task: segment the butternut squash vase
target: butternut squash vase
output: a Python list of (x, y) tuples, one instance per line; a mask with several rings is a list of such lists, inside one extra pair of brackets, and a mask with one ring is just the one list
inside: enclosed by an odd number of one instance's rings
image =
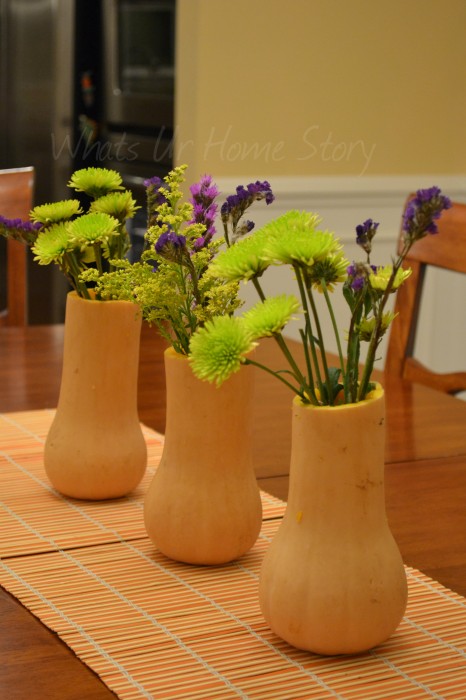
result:
[(304, 406), (297, 398), (293, 404), (292, 445), (289, 496), (284, 518), (265, 556), (260, 575), (260, 607), (267, 622), (275, 633), (295, 647), (322, 654), (351, 654), (365, 651), (383, 642), (395, 631), (403, 616), (407, 601), (407, 582), (402, 558), (387, 522), (384, 493), (384, 470), (385, 418), (383, 389), (379, 388), (368, 399), (356, 404), (327, 407)]
[(251, 368), (245, 367), (226, 381), (220, 388), (196, 378), (186, 356), (180, 355), (171, 348), (165, 351), (165, 362), (167, 397), (167, 412), (164, 448), (160, 464), (146, 494), (144, 505), (145, 526), (149, 537), (161, 552), (172, 559), (193, 564), (219, 564), (231, 561), (246, 553), (254, 544), (261, 528), (262, 512), (260, 493), (253, 468), (251, 450), (251, 421), (252, 375)]

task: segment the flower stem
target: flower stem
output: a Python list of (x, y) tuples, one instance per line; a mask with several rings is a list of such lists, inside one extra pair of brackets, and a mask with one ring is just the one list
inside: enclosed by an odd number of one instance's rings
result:
[(96, 242), (93, 245), (94, 255), (97, 269), (100, 275), (104, 274), (103, 273), (100, 243)]
[(303, 346), (305, 357), (308, 374), (308, 392), (313, 400), (312, 402), (316, 405), (319, 403), (316, 396), (315, 391), (315, 383), (311, 360), (309, 352), (309, 345), (306, 339), (307, 338), (305, 330), (300, 328), (299, 331), (301, 338)]
[[(306, 379), (298, 366), (291, 353), (282, 334), (280, 333), (275, 333), (273, 337), (282, 351), (292, 369), (297, 382), (302, 386), (306, 386)], [(256, 277), (252, 279), (253, 284), (262, 302), (265, 301), (266, 298), (261, 286)]]
[(270, 374), (283, 383), (295, 393), (303, 399), (303, 401), (309, 402), (307, 398), (304, 394), (302, 389), (298, 389), (292, 384), (285, 379), (282, 375), (266, 366), (256, 361), (249, 358), (245, 358), (244, 364), (250, 364), (255, 366), (265, 371)]
[(301, 271), (297, 265), (293, 265), (293, 267), (298, 285), (303, 307), (305, 322), (304, 334), (301, 335), (305, 352), (309, 376), (309, 385), (310, 389), (315, 395), (314, 386), (314, 374), (312, 367), (311, 359), (309, 353), (309, 347), (311, 352), (318, 386), (323, 397), (323, 385), (315, 345), (306, 293)]
[[(328, 367), (324, 343), (323, 335), (317, 310), (313, 296), (311, 286), (305, 275), (304, 280), (305, 278), (306, 288), (308, 293), (308, 297), (313, 315), (319, 342), (319, 349), (325, 376), (325, 382), (327, 390), (327, 402), (329, 405), (333, 405), (333, 392)], [(324, 395), (322, 395), (322, 399), (324, 399)]]
[(81, 271), (73, 253), (71, 253), (66, 255), (66, 261), (70, 276), (73, 281), (73, 285), (78, 295), (79, 296), (86, 299), (91, 299), (88, 288), (85, 283), (80, 280), (80, 275)]
[(372, 333), (366, 358), (364, 365), (358, 392), (358, 400), (363, 400), (368, 390), (370, 379), (373, 369), (376, 351), (381, 339), (381, 330), (383, 318), (383, 313), (390, 294), (392, 292), (397, 273), (402, 265), (403, 261), (413, 242), (408, 240), (405, 243), (402, 251), (393, 266), (392, 271), (385, 290), (379, 305), (376, 317), (376, 322)]
[(338, 352), (342, 377), (343, 380), (345, 376), (345, 367), (339, 333), (333, 309), (329, 296), (328, 289), (324, 278), (323, 277), (320, 281), (324, 295), (334, 331)]

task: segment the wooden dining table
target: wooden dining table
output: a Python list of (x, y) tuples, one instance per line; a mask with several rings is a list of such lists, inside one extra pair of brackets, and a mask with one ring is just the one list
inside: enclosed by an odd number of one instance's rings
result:
[[(386, 500), (389, 523), (406, 564), (419, 570), (461, 595), (466, 597), (466, 402), (420, 385), (411, 384), (378, 372), (376, 377), (383, 382), (386, 395)], [(81, 662), (65, 644), (4, 589), (0, 587), (0, 698), (7, 700), (32, 698), (64, 700), (102, 700), (115, 696), (91, 670)], [(56, 408), (60, 385), (64, 331), (63, 325), (0, 328), (0, 413)], [(262, 490), (286, 501), (291, 441), (291, 396), (289, 390), (265, 372), (256, 371), (253, 434), (253, 456), (258, 482)], [(154, 329), (146, 326), (142, 329), (138, 394), (139, 417), (142, 423), (160, 433), (165, 430), (165, 385), (163, 356), (165, 345)], [(279, 351), (271, 338), (259, 346), (257, 359), (280, 367)], [(299, 345), (290, 340), (291, 347), (299, 354)]]

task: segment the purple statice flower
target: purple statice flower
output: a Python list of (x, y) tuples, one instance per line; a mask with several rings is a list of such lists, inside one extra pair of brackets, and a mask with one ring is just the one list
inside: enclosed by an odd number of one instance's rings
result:
[(183, 235), (177, 234), (173, 231), (167, 231), (162, 233), (155, 244), (155, 251), (162, 257), (170, 262), (181, 264), (187, 260), (189, 260), (189, 254), (187, 250), (186, 239)]
[(355, 262), (347, 267), (348, 284), (353, 291), (357, 292), (363, 289), (371, 271), (376, 272), (377, 268), (376, 266), (360, 262)]
[(157, 176), (153, 176), (152, 178), (146, 179), (143, 183), (146, 189), (148, 220), (148, 226), (160, 225), (157, 216), (157, 208), (162, 204), (166, 203), (167, 201), (166, 197), (162, 194), (160, 190), (167, 187), (163, 180)]
[(418, 190), (406, 207), (403, 217), (402, 229), (407, 239), (413, 242), (429, 234), (434, 234), (438, 233), (438, 228), (435, 221), (439, 219), (442, 212), (452, 206), (451, 200), (441, 193), (441, 189), (435, 186)]
[(156, 190), (160, 189), (163, 185), (164, 184), (162, 179), (157, 176), (153, 176), (153, 177), (143, 180), (143, 184), (146, 189), (150, 187), (156, 189)]
[(197, 252), (206, 246), (208, 241), (207, 242), (205, 238), (206, 237), (202, 236), (196, 239), (193, 243), (193, 248), (194, 252)]
[(36, 239), (38, 231), (42, 228), (42, 224), (39, 222), (33, 223), (29, 221), (24, 221), (20, 218), (10, 219), (0, 215), (0, 234), (8, 238), (12, 238), (28, 245), (32, 245)]
[(265, 199), (267, 205), (271, 204), (275, 198), (270, 185), (267, 181), (262, 182), (258, 181), (251, 183), (245, 187), (241, 185), (236, 188), (236, 194), (228, 196), (221, 208), (221, 215), (224, 222), (230, 218), (238, 220), (250, 205), (255, 201)]
[(189, 224), (197, 223), (205, 226), (205, 233), (195, 241), (194, 249), (199, 250), (209, 243), (216, 231), (214, 224), (218, 208), (215, 199), (218, 195), (218, 190), (210, 175), (205, 174), (198, 183), (195, 183), (190, 187), (191, 197), (190, 201), (193, 206), (193, 217)]
[(363, 248), (368, 255), (370, 254), (372, 247), (372, 240), (376, 233), (379, 223), (375, 222), (371, 219), (368, 219), (356, 227), (356, 243)]
[(349, 286), (355, 291), (359, 291), (364, 287), (366, 276), (365, 278), (365, 274), (361, 274), (359, 270), (357, 265), (353, 263), (347, 269), (348, 278)]
[(255, 225), (254, 221), (246, 220), (244, 222), (240, 222), (242, 223), (237, 227), (236, 232), (235, 238), (239, 238), (245, 235), (254, 229)]
[(275, 198), (271, 189), (269, 182), (267, 181), (260, 182), (259, 180), (254, 183), (247, 184), (247, 190), (250, 195), (254, 196), (256, 200), (264, 199), (267, 205), (271, 204)]
[(227, 227), (231, 224), (232, 232), (232, 242), (239, 237), (244, 235), (254, 227), (254, 222), (249, 221), (245, 224), (238, 228), (239, 221), (246, 211), (255, 201), (264, 200), (267, 205), (271, 204), (275, 198), (270, 185), (268, 181), (257, 181), (246, 186), (240, 185), (236, 188), (236, 194), (228, 196), (221, 207), (221, 216), (228, 242)]

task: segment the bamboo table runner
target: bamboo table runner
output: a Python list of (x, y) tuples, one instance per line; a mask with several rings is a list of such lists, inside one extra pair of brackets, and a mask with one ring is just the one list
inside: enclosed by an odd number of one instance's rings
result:
[(464, 700), (466, 696), (466, 600), (408, 566), (409, 599), (407, 613), (395, 635), (383, 645), (367, 653), (348, 657), (322, 657), (294, 649), (275, 636), (264, 622), (256, 599), (261, 557), (278, 526), (286, 504), (263, 492), (264, 521), (260, 537), (248, 554), (230, 565), (211, 567), (188, 566), (171, 561), (158, 552), (145, 535), (142, 508), (143, 496), (160, 458), (164, 438), (144, 427), (149, 456), (149, 469), (141, 486), (127, 498), (92, 503), (63, 498), (50, 487), (42, 465), (43, 443), (53, 416), (52, 410), (0, 414), (0, 583), (53, 631), (122, 699), (148, 698), (155, 700), (208, 700), (241, 698), (249, 700), (325, 700), (330, 697), (345, 700), (414, 699), (431, 698)]

